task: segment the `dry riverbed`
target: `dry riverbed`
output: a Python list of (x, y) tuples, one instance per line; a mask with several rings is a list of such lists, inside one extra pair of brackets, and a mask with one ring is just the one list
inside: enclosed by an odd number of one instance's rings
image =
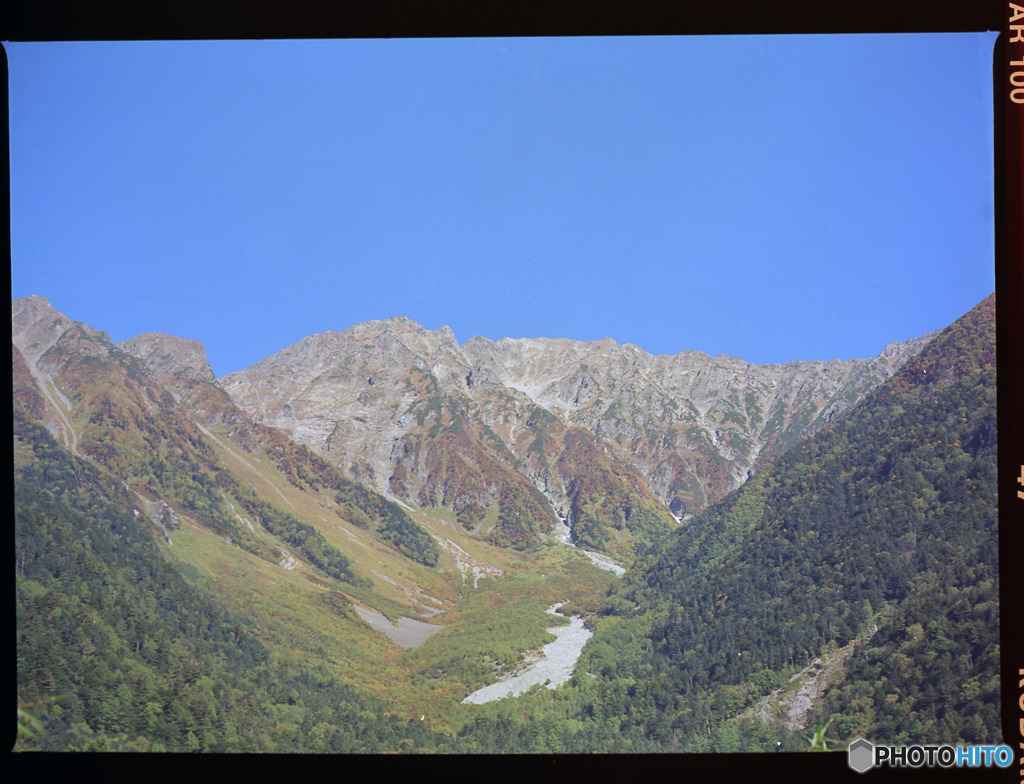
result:
[[(577, 659), (592, 632), (584, 627), (582, 619), (572, 616), (569, 625), (552, 627), (547, 630), (556, 636), (556, 640), (544, 646), (539, 654), (534, 654), (522, 670), (474, 692), (464, 699), (462, 703), (481, 704), (524, 693), (537, 684), (552, 689), (570, 679)], [(546, 610), (553, 615), (558, 615), (559, 603)]]

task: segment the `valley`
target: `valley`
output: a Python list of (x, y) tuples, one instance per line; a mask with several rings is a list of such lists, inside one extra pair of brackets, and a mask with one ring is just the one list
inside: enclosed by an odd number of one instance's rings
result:
[[(316, 664), (390, 702), (398, 714), (445, 720), (468, 690), (485, 684), (481, 679), (514, 669), (529, 649), (549, 640), (540, 603), (569, 597), (592, 605), (607, 588), (612, 576), (569, 547), (552, 542), (530, 558), (477, 540), (456, 525), (446, 510), (426, 510), (405, 506), (408, 516), (437, 542), (442, 553), (436, 566), (428, 568), (409, 560), (392, 546), (340, 516), (331, 495), (300, 490), (266, 465), (270, 460), (249, 455), (216, 429), (203, 428), (236, 478), (304, 520), (312, 522), (327, 542), (345, 554), (359, 579), (356, 584), (337, 583), (321, 575), (304, 560), (281, 549), (281, 562), (263, 562), (195, 522), (187, 521), (165, 548), (194, 584), (223, 600), (225, 609), (250, 616), (259, 628), (256, 637), (271, 649), (298, 661)], [(369, 616), (398, 627), (429, 623), (434, 629), (416, 645), (395, 642), (391, 633), (379, 631)], [(469, 661), (455, 662), (463, 654)]]

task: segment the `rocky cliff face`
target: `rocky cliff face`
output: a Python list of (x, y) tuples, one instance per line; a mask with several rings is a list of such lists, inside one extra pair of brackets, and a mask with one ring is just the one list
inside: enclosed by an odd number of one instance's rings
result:
[(198, 341), (157, 333), (146, 333), (117, 344), (118, 348), (141, 360), (150, 371), (160, 378), (172, 383), (176, 381), (186, 383), (200, 381), (212, 382), (216, 377), (207, 362), (205, 346)]
[(13, 342), (26, 357), (37, 357), (49, 349), (72, 324), (69, 319), (55, 310), (46, 298), (36, 295), (16, 299), (12, 304), (12, 334)]
[(692, 352), (658, 356), (609, 340), (584, 342), (561, 339), (488, 339), (476, 336), (460, 347), (448, 327), (431, 332), (404, 318), (363, 323), (348, 330), (315, 335), (219, 381), (240, 408), (328, 458), (352, 477), (417, 503), (446, 506), (461, 514), (470, 528), (499, 506), (507, 488), (525, 478), (579, 538), (578, 525), (588, 517), (604, 534), (589, 542), (597, 546), (614, 542), (623, 529), (666, 524), (663, 503), (679, 518), (718, 500), (782, 452), (855, 404), (923, 347), (930, 337), (890, 345), (876, 358), (753, 365), (738, 359)]

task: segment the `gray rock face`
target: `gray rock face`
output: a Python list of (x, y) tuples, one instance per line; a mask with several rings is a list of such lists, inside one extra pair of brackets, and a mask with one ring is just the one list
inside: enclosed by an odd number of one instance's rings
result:
[(172, 376), (187, 381), (197, 381), (212, 382), (216, 377), (208, 364), (205, 347), (199, 341), (158, 333), (146, 333), (117, 344), (118, 348), (141, 360), (147, 368), (158, 376)]
[(60, 337), (73, 323), (54, 308), (45, 297), (34, 295), (20, 298), (12, 302), (12, 333), (13, 341), (26, 356), (38, 356), (53, 346)]
[(430, 331), (405, 318), (362, 323), (345, 331), (317, 334), (219, 381), (238, 405), (261, 422), (282, 429), (299, 442), (328, 457), (352, 477), (386, 491), (395, 489), (395, 477), (400, 475), (402, 492), (413, 498), (433, 469), (429, 444), (456, 421), (461, 433), (472, 423), (475, 443), (512, 465), (547, 497), (556, 512), (566, 505), (566, 478), (559, 473), (557, 434), (581, 430), (593, 435), (614, 460), (639, 470), (651, 491), (680, 516), (705, 508), (767, 465), (775, 456), (841, 414), (898, 369), (927, 343), (931, 336), (889, 345), (875, 358), (754, 365), (735, 358), (685, 351), (675, 355), (651, 355), (634, 345), (605, 340), (473, 338), (460, 347), (448, 327)]
[(686, 351), (673, 355), (653, 356), (632, 345), (619, 345), (607, 339), (596, 343), (561, 340), (501, 340), (496, 343), (475, 337), (463, 349), (478, 361), (486, 361), (504, 384), (524, 395), (571, 426), (583, 428), (601, 436), (620, 460), (638, 464), (657, 494), (669, 503), (677, 500), (672, 483), (679, 477), (670, 464), (704, 451), (725, 462), (730, 478), (726, 489), (732, 489), (762, 465), (759, 458), (784, 449), (845, 410), (889, 376), (925, 343), (891, 344), (880, 356), (869, 360), (795, 362), (782, 365), (753, 365), (738, 359)]
[(287, 432), (293, 439), (324, 454), (358, 480), (385, 489), (402, 452), (401, 439), (420, 421), (411, 409), (424, 392), (422, 378), (446, 387), (465, 383), (466, 368), (457, 342), (448, 328), (431, 333), (405, 318), (363, 323), (343, 332), (326, 332), (308, 338), (248, 368), (220, 379), (220, 384), (242, 408), (259, 421)]

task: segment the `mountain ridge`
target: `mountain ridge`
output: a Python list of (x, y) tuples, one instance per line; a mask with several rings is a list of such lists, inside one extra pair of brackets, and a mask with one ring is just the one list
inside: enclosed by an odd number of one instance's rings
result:
[[(842, 414), (915, 355), (936, 333), (887, 345), (876, 358), (757, 365), (736, 358), (690, 350), (656, 355), (612, 339), (581, 341), (564, 338), (471, 338), (460, 346), (449, 326), (430, 331), (403, 315), (311, 335), (239, 371), (215, 378), (201, 341), (149, 332), (117, 344), (177, 397), (201, 412), (207, 424), (233, 421), (236, 432), (253, 432), (244, 419), (278, 430), (334, 466), (341, 474), (388, 496), (425, 507), (444, 507), (454, 512), (465, 529), (494, 541), (527, 548), (555, 530), (566, 532), (576, 543), (628, 557), (638, 541), (655, 538), (756, 475), (787, 449)], [(30, 371), (71, 322), (42, 297), (33, 296), (13, 302), (14, 341), (25, 350)], [(94, 331), (84, 345), (107, 335)]]
[[(688, 751), (739, 751), (741, 738), (762, 731), (732, 720), (740, 709), (788, 682), (789, 673), (817, 657), (857, 641), (845, 666), (850, 683), (836, 682), (813, 713), (844, 742), (859, 737), (896, 738), (909, 745), (940, 736), (964, 743), (989, 742), (999, 734), (998, 577), (996, 494), (996, 413), (994, 296), (988, 298), (944, 330), (899, 373), (880, 386), (848, 417), (790, 450), (762, 475), (672, 534), (612, 592), (605, 613), (651, 626), (643, 631), (645, 651), (616, 652), (598, 667), (624, 675), (637, 659), (653, 664), (660, 684), (628, 709), (632, 721), (644, 723), (643, 699), (663, 701), (666, 689), (683, 695), (668, 723), (685, 738)], [(719, 727), (714, 736), (704, 733), (705, 719)]]
[[(844, 411), (913, 356), (934, 334), (887, 345), (877, 357), (864, 360), (795, 361), (781, 365), (756, 365), (733, 358), (686, 351), (673, 355), (653, 355), (632, 344), (552, 338), (489, 339), (475, 335), (460, 346), (449, 328), (429, 330), (403, 317), (362, 323), (344, 331), (313, 335), (217, 381), (238, 405), (260, 421), (281, 429), (338, 466), (346, 475), (401, 498), (459, 509), (480, 504), (479, 492), (473, 499), (452, 486), (432, 487), (430, 466), (447, 460), (432, 447), (440, 429), (457, 424), (477, 448), (495, 436), (517, 472), (542, 493), (564, 524), (574, 531), (587, 500), (573, 503), (573, 476), (563, 476), (558, 466), (568, 432), (592, 435), (615, 462), (639, 472), (639, 492), (652, 503), (660, 502), (679, 518), (698, 511), (736, 487), (796, 441)], [(493, 509), (496, 502), (492, 493), (482, 506)]]
[(143, 494), (145, 503), (171, 501), (179, 513), (185, 510), (247, 551), (271, 559), (276, 552), (237, 511), (237, 505), (337, 579), (354, 580), (346, 560), (310, 526), (259, 498), (257, 493), (235, 479), (217, 452), (228, 448), (208, 427), (221, 427), (228, 442), (250, 454), (263, 451), (280, 474), (296, 487), (334, 492), (333, 513), (354, 520), (356, 526), (373, 527), (407, 557), (436, 564), (438, 548), (397, 506), (339, 475), (329, 465), (280, 433), (250, 419), (215, 383), (200, 342), (151, 332), (115, 345), (106, 334), (67, 319), (40, 296), (13, 302), (14, 376), (20, 396), (52, 432), (64, 438), (72, 453), (104, 467)]

